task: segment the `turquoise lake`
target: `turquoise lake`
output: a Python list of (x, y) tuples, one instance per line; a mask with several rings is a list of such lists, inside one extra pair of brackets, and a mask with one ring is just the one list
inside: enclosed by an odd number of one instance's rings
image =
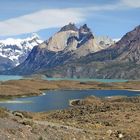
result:
[[(42, 79), (50, 81), (56, 81), (63, 80), (78, 81), (86, 82), (87, 81), (95, 81), (108, 83), (111, 82), (125, 82), (129, 80), (117, 79), (90, 79), (86, 78), (82, 79), (81, 77), (81, 79), (71, 78), (45, 78), (43, 77)], [(23, 76), (9, 75), (0, 75), (0, 81), (16, 80), (23, 79), (24, 77)]]
[(9, 75), (0, 75), (0, 81), (4, 81), (13, 80), (18, 80), (24, 78), (21, 76)]
[(88, 81), (94, 81), (107, 83), (114, 82), (126, 82), (129, 80), (117, 79), (95, 79), (81, 78), (80, 79), (74, 78), (42, 78), (46, 80), (53, 81), (54, 80), (55, 81), (64, 80), (77, 81), (85, 82)]
[[(7, 108), (11, 110), (19, 110), (35, 112), (48, 111), (60, 109), (64, 109), (69, 107), (69, 100), (76, 99), (82, 99), (88, 96), (95, 95), (93, 96), (101, 97), (120, 96), (139, 96), (140, 94), (140, 92), (123, 90), (56, 90), (52, 91), (46, 91), (42, 96), (28, 97), (18, 98), (4, 102), (0, 101), (0, 106)], [(89, 81), (95, 81), (108, 83), (111, 82), (125, 82), (128, 80), (116, 79), (80, 79), (62, 78), (42, 78), (45, 80), (50, 80), (48, 81), (56, 80), (54, 81), (63, 80), (82, 81), (84, 82)], [(20, 76), (6, 75), (0, 75), (0, 81), (15, 80), (23, 79), (25, 77)]]

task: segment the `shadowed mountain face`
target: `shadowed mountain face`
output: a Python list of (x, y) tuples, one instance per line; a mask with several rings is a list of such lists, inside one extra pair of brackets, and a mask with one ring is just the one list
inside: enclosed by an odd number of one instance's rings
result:
[(82, 60), (85, 60), (86, 62), (95, 61), (105, 61), (112, 60), (124, 62), (132, 62), (138, 64), (140, 63), (140, 26), (139, 26), (137, 27), (133, 30), (134, 31), (129, 32), (125, 35), (124, 35), (120, 41), (108, 48), (99, 52), (92, 54), (90, 54), (83, 58)]
[(13, 75), (14, 73), (19, 74), (30, 74), (40, 70), (48, 68), (52, 68), (63, 64), (73, 62), (74, 60), (87, 55), (88, 54), (99, 51), (99, 50), (103, 49), (102, 47), (97, 44), (92, 33), (86, 24), (82, 26), (78, 29), (75, 25), (70, 23), (70, 24), (67, 25), (61, 28), (59, 32), (58, 32), (48, 40), (41, 44), (33, 48), (33, 49), (26, 60), (20, 65), (14, 69), (12, 71)]
[(0, 70), (1, 70), (9, 69), (15, 65), (13, 63), (10, 59), (0, 56)]

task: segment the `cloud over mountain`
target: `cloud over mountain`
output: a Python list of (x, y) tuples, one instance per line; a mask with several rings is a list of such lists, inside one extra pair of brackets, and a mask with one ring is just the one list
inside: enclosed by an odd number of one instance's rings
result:
[[(77, 23), (86, 22), (92, 14), (92, 18), (100, 16), (98, 15), (98, 11), (99, 13), (103, 11), (118, 11), (127, 9), (135, 9), (140, 7), (140, 1), (138, 0), (118, 0), (120, 1), (115, 1), (112, 3), (104, 4), (106, 3), (100, 4), (98, 4), (94, 3), (85, 7), (86, 8), (81, 7), (57, 8), (44, 9), (37, 11), (33, 11), (30, 13), (25, 13), (21, 16), (10, 17), (9, 19), (4, 20), (0, 20), (0, 36), (11, 36), (29, 33), (33, 32), (37, 32), (44, 29), (54, 28), (58, 28), (70, 22)], [(124, 18), (120, 20), (124, 20)]]
[(0, 34), (4, 36), (9, 35), (16, 35), (26, 33), (34, 32), (38, 31), (42, 29), (53, 28), (62, 26), (70, 22), (78, 23), (84, 20), (84, 14), (80, 12), (80, 10), (69, 8), (65, 9), (52, 9), (37, 11), (37, 12), (22, 16), (10, 19), (3, 21), (0, 22)]
[(140, 8), (140, 1), (138, 0), (121, 0), (122, 3), (127, 6), (133, 8)]

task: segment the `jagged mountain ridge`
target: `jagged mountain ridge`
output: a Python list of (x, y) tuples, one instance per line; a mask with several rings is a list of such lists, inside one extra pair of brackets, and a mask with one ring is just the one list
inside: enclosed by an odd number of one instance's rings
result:
[(65, 77), (90, 78), (98, 78), (127, 79), (140, 79), (140, 26), (137, 26), (135, 29), (129, 32), (125, 35), (123, 36), (121, 40), (116, 43), (108, 48), (95, 53), (92, 53), (85, 56), (79, 59), (74, 62), (65, 64), (66, 65), (56, 67), (52, 69), (48, 69), (41, 72), (41, 73), (45, 74), (50, 77)]
[[(85, 50), (85, 54), (91, 52), (95, 52), (100, 50), (103, 49), (101, 46), (97, 45), (97, 44), (94, 39), (94, 37), (92, 33), (89, 28), (88, 28), (86, 24), (82, 26), (79, 29), (75, 26), (76, 25), (71, 23), (63, 27), (53, 36), (48, 40), (46, 41), (46, 45), (43, 45), (47, 50), (55, 52), (65, 51), (65, 52), (69, 51), (73, 51), (78, 50), (81, 46), (81, 48), (83, 47), (83, 51), (84, 50)], [(84, 48), (83, 46), (89, 41), (89, 40), (91, 40), (91, 44), (86, 45), (86, 48)], [(86, 52), (87, 48), (88, 50), (90, 51)], [(42, 48), (42, 45), (41, 46)], [(91, 45), (93, 46), (90, 46)]]
[(13, 74), (30, 74), (39, 71), (43, 69), (55, 67), (59, 65), (60, 65), (74, 61), (74, 60), (87, 55), (88, 54), (104, 49), (103, 47), (99, 46), (99, 44), (97, 44), (95, 39), (91, 31), (87, 26), (86, 24), (82, 26), (78, 29), (74, 24), (71, 23), (61, 28), (56, 34), (46, 41), (45, 41), (41, 44), (33, 48), (33, 49), (26, 60), (20, 65), (14, 69), (12, 71)]
[(139, 64), (140, 62), (140, 26), (137, 26), (135, 29), (125, 34), (120, 41), (119, 41), (110, 47), (106, 49), (96, 53), (87, 55), (86, 57), (81, 60), (83, 61), (89, 62), (92, 61), (105, 61), (114, 60), (124, 62), (131, 62)]
[[(9, 38), (4, 40), (0, 40), (0, 54), (1, 58), (3, 57), (3, 58), (11, 60), (12, 64), (13, 63), (12, 65), (8, 67), (8, 69), (12, 67), (16, 66), (23, 62), (27, 57), (31, 51), (33, 47), (42, 43), (43, 41), (39, 39), (39, 36), (38, 35), (34, 33), (32, 36), (24, 39), (17, 39)], [(2, 59), (0, 59), (1, 61)]]

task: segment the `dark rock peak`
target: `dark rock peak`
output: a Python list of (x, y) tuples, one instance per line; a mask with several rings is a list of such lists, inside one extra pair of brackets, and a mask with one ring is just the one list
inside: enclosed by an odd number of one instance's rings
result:
[(132, 47), (130, 44), (136, 41), (139, 41), (140, 39), (140, 25), (138, 26), (131, 31), (125, 34), (121, 39), (121, 40), (116, 43), (116, 44), (118, 48), (124, 46), (124, 47), (127, 46), (129, 47), (130, 45)]
[(82, 45), (89, 41), (89, 40), (94, 39), (94, 37), (92, 33), (90, 33), (86, 35), (78, 39), (81, 39), (78, 41), (82, 41), (78, 44), (78, 47), (76, 48), (78, 48)]
[(88, 28), (87, 24), (85, 24), (78, 29), (74, 23), (69, 23), (69, 24), (64, 26), (64, 27), (61, 28), (59, 32), (68, 31), (70, 30), (75, 31), (80, 31), (78, 32), (82, 34), (85, 33), (83, 34), (87, 33), (91, 33), (91, 31), (89, 27)]
[(138, 26), (135, 28), (133, 28), (135, 29), (131, 31), (126, 34), (128, 37), (133, 37), (131, 38), (138, 37), (140, 36), (140, 25)]
[(87, 24), (84, 24), (84, 25), (80, 27), (79, 32), (91, 32), (90, 28), (88, 28)]
[(86, 39), (84, 38), (89, 39), (94, 39), (94, 37), (90, 29), (91, 28), (88, 28), (87, 24), (85, 24), (79, 28), (79, 40), (83, 40), (83, 38)]
[(78, 31), (78, 28), (74, 25), (76, 24), (70, 23), (69, 24), (64, 26), (64, 27), (61, 28), (59, 32), (67, 31), (71, 30), (74, 31)]
[(133, 30), (138, 31), (140, 32), (140, 25), (139, 25)]
[(67, 41), (67, 45), (68, 45), (74, 41), (77, 40), (75, 41), (79, 41), (79, 40), (76, 36), (72, 36), (70, 37), (69, 37)]

